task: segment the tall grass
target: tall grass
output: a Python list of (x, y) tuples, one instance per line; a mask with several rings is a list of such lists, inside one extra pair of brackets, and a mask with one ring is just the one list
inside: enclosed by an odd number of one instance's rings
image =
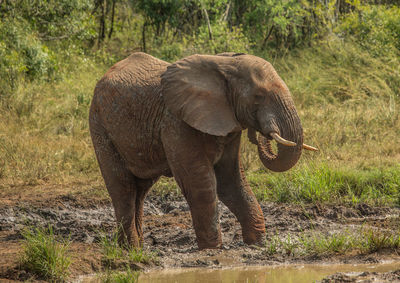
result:
[(80, 177), (87, 180), (88, 175), (95, 176), (98, 172), (97, 164), (94, 156), (88, 131), (88, 111), (91, 98), (96, 81), (102, 76), (105, 69), (88, 61), (85, 65), (77, 66), (75, 73), (68, 73), (61, 80), (50, 83), (37, 83), (33, 82), (19, 88), (14, 95), (0, 101), (0, 157), (2, 161), (0, 173), (0, 183), (13, 184), (36, 184), (41, 181), (55, 183), (71, 181), (71, 177)]
[(362, 170), (349, 167), (336, 168), (326, 164), (305, 164), (291, 171), (281, 174), (266, 173), (265, 171), (252, 172), (248, 174), (248, 179), (258, 199), (279, 202), (304, 202), (308, 203), (319, 202), (346, 202), (354, 204), (361, 202), (369, 202), (380, 205), (385, 204), (398, 204), (399, 200), (400, 182), (400, 166), (382, 169)]
[(42, 279), (46, 279), (55, 282), (65, 281), (69, 274), (68, 269), (71, 263), (71, 259), (68, 254), (69, 240), (57, 240), (56, 236), (55, 236), (51, 227), (47, 230), (43, 229), (27, 230), (23, 233), (24, 240), (23, 243), (23, 253), (21, 257), (21, 267)]

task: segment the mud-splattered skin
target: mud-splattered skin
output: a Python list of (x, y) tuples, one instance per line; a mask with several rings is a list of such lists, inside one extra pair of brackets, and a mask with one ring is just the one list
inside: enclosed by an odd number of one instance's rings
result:
[[(265, 236), (265, 226), (262, 211), (244, 176), (239, 160), (239, 152), (241, 131), (248, 127), (266, 136), (272, 130), (298, 143), (293, 149), (279, 148), (277, 157), (259, 156), (265, 165), (276, 171), (287, 170), (295, 164), (300, 156), (302, 140), (302, 129), (289, 92), (270, 64), (259, 58), (247, 55), (223, 54), (225, 56), (191, 56), (173, 64), (162, 61), (143, 53), (134, 53), (129, 57), (115, 64), (97, 84), (90, 111), (90, 130), (98, 162), (113, 204), (118, 222), (122, 224), (127, 239), (134, 247), (142, 244), (142, 224), (144, 199), (149, 189), (160, 176), (174, 176), (189, 204), (199, 248), (216, 248), (221, 246), (221, 236), (217, 207), (217, 197), (234, 213), (242, 227), (243, 240), (249, 244), (261, 243)], [(258, 145), (261, 152), (268, 152), (265, 141)]]
[[(169, 64), (160, 60), (149, 58), (144, 54), (136, 54), (114, 65), (97, 84), (91, 110), (92, 136), (96, 135), (96, 129), (101, 128), (106, 131), (106, 136), (110, 139), (116, 150), (121, 156), (124, 161), (124, 165), (135, 176), (143, 179), (156, 178), (161, 175), (170, 175), (161, 140), (161, 126), (165, 111), (165, 105), (162, 101), (160, 83), (161, 75)], [(100, 137), (105, 134), (99, 133)]]

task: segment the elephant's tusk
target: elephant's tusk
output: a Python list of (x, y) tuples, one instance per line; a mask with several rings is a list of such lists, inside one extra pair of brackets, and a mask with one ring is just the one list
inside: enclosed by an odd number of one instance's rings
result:
[(277, 142), (287, 146), (296, 146), (296, 143), (291, 141), (286, 140), (277, 134), (278, 133), (273, 132), (269, 134), (271, 135), (270, 136)]
[(318, 148), (305, 144), (303, 144), (303, 149), (309, 150), (312, 151), (318, 151)]
[[(287, 146), (296, 146), (296, 143), (287, 140), (278, 135), (277, 133), (273, 132), (269, 134), (273, 139), (279, 143), (280, 143)], [(302, 148), (307, 150), (314, 151), (318, 151), (318, 149), (312, 146), (305, 144), (303, 144)]]

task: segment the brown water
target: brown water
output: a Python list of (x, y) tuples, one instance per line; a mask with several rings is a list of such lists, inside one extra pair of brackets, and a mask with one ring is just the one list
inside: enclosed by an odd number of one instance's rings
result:
[(400, 262), (393, 262), (381, 264), (364, 264), (316, 265), (307, 264), (303, 265), (286, 265), (281, 266), (230, 268), (224, 269), (206, 269), (202, 268), (194, 269), (174, 269), (159, 271), (153, 271), (141, 274), (139, 277), (139, 283), (154, 283), (158, 282), (166, 283), (209, 282), (264, 282), (268, 283), (283, 282), (294, 282), (298, 283), (313, 282), (338, 272), (362, 272), (366, 271), (373, 272), (389, 272), (400, 268)]

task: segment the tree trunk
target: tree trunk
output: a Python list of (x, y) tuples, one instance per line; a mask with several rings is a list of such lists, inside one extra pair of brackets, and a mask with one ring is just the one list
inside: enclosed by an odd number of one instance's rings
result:
[(213, 37), (211, 25), (210, 23), (208, 14), (206, 9), (204, 8), (202, 9), (205, 17), (205, 19), (207, 23), (209, 35), (209, 39), (212, 40), (213, 40)]
[(146, 30), (147, 22), (145, 21), (142, 28), (142, 50), (143, 52), (147, 52), (146, 49)]
[(112, 0), (112, 4), (111, 17), (110, 29), (108, 35), (108, 37), (110, 40), (113, 32), (114, 21), (115, 13), (115, 6), (116, 0)]
[(99, 28), (98, 43), (98, 47), (100, 47), (105, 37), (105, 27), (106, 29), (105, 22), (105, 10), (106, 0), (100, 0), (100, 4), (101, 14), (99, 21)]
[(265, 38), (264, 39), (262, 44), (261, 49), (264, 50), (266, 46), (266, 44), (272, 33), (274, 28), (274, 26), (272, 26), (269, 31)]

